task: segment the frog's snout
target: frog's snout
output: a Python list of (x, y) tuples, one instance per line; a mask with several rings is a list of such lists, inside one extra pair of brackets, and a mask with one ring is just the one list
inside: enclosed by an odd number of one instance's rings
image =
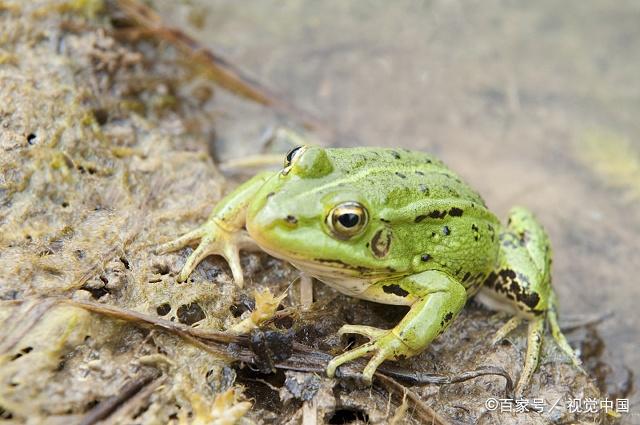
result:
[(284, 228), (293, 229), (299, 226), (299, 216), (291, 212), (285, 211), (279, 208), (275, 208), (268, 200), (261, 208), (255, 208), (249, 211), (247, 217), (247, 225), (255, 230), (263, 231), (262, 232), (277, 228)]

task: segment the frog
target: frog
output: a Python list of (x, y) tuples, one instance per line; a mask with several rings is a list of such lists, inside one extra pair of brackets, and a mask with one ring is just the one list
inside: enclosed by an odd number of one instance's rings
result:
[(368, 338), (367, 342), (332, 358), (325, 371), (332, 378), (342, 364), (367, 356), (368, 361), (362, 372), (364, 382), (371, 383), (374, 373), (383, 362), (408, 358), (422, 353), (433, 340), (443, 334), (472, 297), (493, 309), (508, 312), (513, 316), (496, 332), (493, 343), (501, 341), (524, 321), (528, 323), (526, 354), (514, 394), (522, 396), (538, 365), (546, 324), (559, 347), (577, 368), (582, 364), (559, 327), (557, 297), (551, 285), (552, 254), (549, 237), (540, 223), (527, 208), (512, 207), (505, 226), (488, 208), (482, 197), (439, 159), (427, 153), (402, 149), (373, 147), (323, 147), (303, 143), (286, 153), (282, 169), (258, 173), (227, 195), (216, 205), (205, 223), (175, 240), (160, 245), (157, 251), (161, 254), (196, 245), (177, 277), (177, 281), (184, 282), (203, 259), (210, 255), (220, 255), (226, 259), (235, 283), (242, 287), (244, 280), (239, 255), (240, 250), (257, 248), (292, 265), (296, 268), (348, 296), (384, 304), (409, 306), (409, 310), (394, 328), (386, 329), (346, 323), (337, 334), (357, 334)]

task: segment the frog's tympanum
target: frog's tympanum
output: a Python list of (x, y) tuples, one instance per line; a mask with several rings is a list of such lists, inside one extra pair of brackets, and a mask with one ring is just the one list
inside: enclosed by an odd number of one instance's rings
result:
[(255, 245), (347, 295), (380, 303), (411, 306), (406, 316), (391, 330), (347, 324), (339, 332), (365, 335), (371, 341), (336, 357), (328, 364), (327, 373), (331, 377), (342, 363), (368, 355), (372, 356), (363, 372), (363, 378), (369, 382), (381, 362), (417, 355), (446, 330), (470, 297), (474, 295), (490, 307), (511, 312), (515, 316), (498, 331), (495, 341), (504, 337), (524, 319), (528, 321), (528, 343), (525, 363), (515, 393), (521, 394), (537, 366), (546, 320), (555, 340), (577, 367), (580, 363), (560, 330), (557, 318), (557, 300), (550, 283), (551, 251), (547, 234), (529, 211), (523, 208), (511, 209), (506, 227), (502, 225), (476, 192), (440, 161), (427, 154), (403, 150), (376, 148), (327, 148), (300, 146), (288, 152), (281, 171), (258, 174), (224, 198), (215, 208), (207, 222), (193, 231), (160, 247), (159, 251), (166, 252), (200, 241), (177, 278), (182, 282), (207, 255), (221, 255), (228, 261), (236, 283), (242, 286), (243, 278), (238, 251)]

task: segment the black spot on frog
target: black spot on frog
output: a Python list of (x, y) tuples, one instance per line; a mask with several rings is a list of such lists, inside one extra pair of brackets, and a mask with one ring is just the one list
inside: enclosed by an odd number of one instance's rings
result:
[(395, 284), (389, 284), (391, 285), (387, 285), (383, 286), (383, 291), (388, 294), (391, 294), (396, 295), (401, 297), (405, 297), (409, 295), (409, 292), (400, 287), (399, 285)]

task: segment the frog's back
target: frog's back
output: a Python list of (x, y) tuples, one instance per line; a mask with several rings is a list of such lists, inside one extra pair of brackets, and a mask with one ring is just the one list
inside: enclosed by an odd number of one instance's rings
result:
[(371, 223), (392, 240), (384, 254), (396, 258), (404, 257), (412, 262), (404, 267), (409, 274), (432, 269), (441, 270), (459, 279), (469, 292), (476, 292), (495, 264), (498, 250), (497, 238), (500, 227), (498, 219), (487, 208), (481, 196), (441, 161), (429, 154), (399, 149), (371, 148), (351, 148), (347, 149), (327, 149), (327, 153), (336, 169), (344, 176), (338, 183), (365, 196), (371, 215)]
[(402, 149), (376, 148), (338, 148), (326, 150), (334, 166), (355, 181), (362, 177), (382, 194), (386, 193), (382, 186), (396, 194), (400, 187), (411, 196), (388, 197), (391, 206), (402, 206), (405, 202), (415, 194), (415, 198), (448, 199), (454, 198), (471, 202), (484, 207), (485, 203), (479, 194), (468, 185), (462, 181), (460, 177), (446, 166), (443, 162), (430, 154)]

